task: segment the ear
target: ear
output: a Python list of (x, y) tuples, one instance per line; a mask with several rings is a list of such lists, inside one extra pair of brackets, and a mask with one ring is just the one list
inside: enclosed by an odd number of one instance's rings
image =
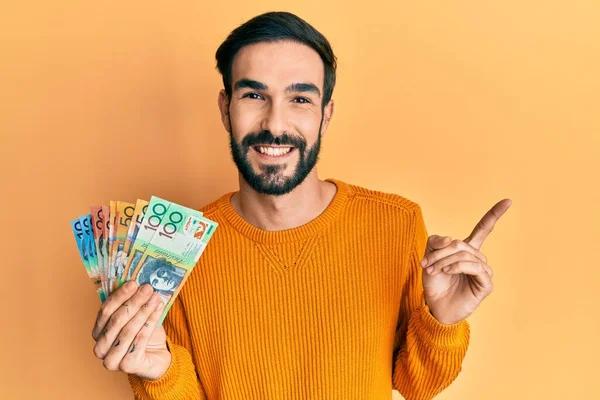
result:
[(229, 104), (230, 102), (224, 89), (219, 91), (218, 100), (218, 105), (220, 112), (221, 116), (221, 120), (225, 129), (229, 133), (231, 133), (231, 129), (229, 117)]
[(321, 133), (323, 137), (324, 137), (334, 112), (334, 101), (335, 100), (331, 99), (330, 100), (323, 110), (323, 119)]

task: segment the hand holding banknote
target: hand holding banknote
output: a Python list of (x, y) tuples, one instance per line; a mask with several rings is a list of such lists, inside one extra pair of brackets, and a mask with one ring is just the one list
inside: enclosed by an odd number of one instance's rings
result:
[(71, 221), (71, 226), (80, 256), (88, 276), (95, 285), (97, 294), (103, 303), (98, 314), (92, 334), (95, 341), (94, 352), (108, 370), (125, 372), (149, 380), (155, 380), (163, 376), (172, 361), (162, 324), (169, 310), (213, 235), (219, 224), (204, 217), (201, 211), (192, 209), (152, 196), (149, 202), (139, 199), (134, 203), (110, 201), (110, 206), (92, 206), (91, 213)]
[(112, 371), (121, 371), (139, 376), (144, 379), (153, 380), (159, 379), (167, 370), (171, 362), (171, 355), (167, 347), (165, 331), (162, 325), (157, 326), (164, 309), (164, 303), (148, 283), (138, 287), (136, 281), (129, 281), (111, 294), (101, 306), (92, 332), (92, 336), (96, 342), (94, 349), (94, 354), (103, 361), (105, 368)]

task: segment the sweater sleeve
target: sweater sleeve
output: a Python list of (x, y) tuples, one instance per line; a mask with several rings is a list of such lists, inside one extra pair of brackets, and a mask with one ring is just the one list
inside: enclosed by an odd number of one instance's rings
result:
[(420, 207), (417, 206), (414, 216), (413, 229), (414, 234), (402, 289), (402, 297), (394, 345), (393, 388), (397, 390), (408, 400), (422, 400), (431, 399), (452, 383), (459, 373), (469, 344), (470, 328), (467, 321), (463, 320), (451, 325), (442, 324), (434, 318), (424, 300), (421, 260), (424, 256), (428, 236)]
[(192, 359), (192, 347), (189, 329), (181, 298), (177, 296), (163, 322), (163, 324), (167, 337), (167, 344), (172, 356), (171, 363), (164, 375), (157, 380), (145, 380), (133, 374), (128, 374), (129, 382), (134, 393), (135, 399), (144, 400), (204, 400), (206, 396), (203, 390)]

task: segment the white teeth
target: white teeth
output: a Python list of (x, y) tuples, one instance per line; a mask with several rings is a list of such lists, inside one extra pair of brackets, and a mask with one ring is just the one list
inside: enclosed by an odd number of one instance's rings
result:
[(279, 148), (267, 147), (259, 146), (258, 148), (260, 153), (265, 154), (272, 156), (279, 156), (284, 155), (290, 152), (292, 148)]

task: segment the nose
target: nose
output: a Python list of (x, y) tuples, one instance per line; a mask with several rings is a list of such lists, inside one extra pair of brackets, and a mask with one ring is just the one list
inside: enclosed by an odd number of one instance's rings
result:
[(273, 135), (277, 137), (286, 132), (287, 125), (287, 121), (284, 107), (280, 105), (275, 102), (270, 102), (265, 112), (261, 125), (261, 129), (270, 131)]

